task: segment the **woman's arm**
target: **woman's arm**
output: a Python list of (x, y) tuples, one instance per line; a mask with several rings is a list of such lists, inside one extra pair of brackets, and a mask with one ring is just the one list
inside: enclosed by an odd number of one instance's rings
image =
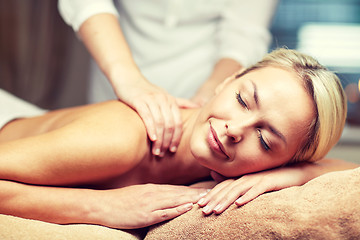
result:
[(122, 103), (117, 101), (50, 112), (42, 116), (12, 121), (3, 128), (0, 133), (0, 213), (61, 224), (80, 223), (96, 224), (116, 228), (140, 228), (173, 218), (184, 213), (192, 208), (193, 203), (206, 193), (206, 189), (177, 186), (146, 184), (108, 190), (96, 190), (81, 188), (57, 187), (48, 185), (65, 185), (93, 181), (111, 176), (115, 174), (120, 174), (133, 166), (145, 156), (148, 149), (147, 137), (142, 121), (134, 111)]
[(224, 180), (217, 185), (202, 199), (198, 203), (203, 209), (204, 214), (210, 214), (214, 212), (218, 214), (223, 212), (234, 202), (239, 206), (246, 204), (265, 192), (280, 190), (289, 187), (302, 185), (311, 180), (323, 174), (334, 171), (338, 171), (356, 168), (360, 166), (359, 164), (352, 163), (337, 159), (323, 159), (314, 163), (300, 163), (280, 168), (273, 169), (251, 174), (247, 174), (237, 179), (218, 179), (220, 180)]
[(63, 185), (87, 183), (108, 178), (117, 175), (121, 175), (135, 166), (148, 154), (149, 145), (143, 123), (136, 113), (124, 104), (116, 101), (51, 112), (42, 116), (33, 118), (16, 120), (6, 125), (0, 133), (0, 156), (0, 179), (12, 180), (26, 183), (46, 185)]
[(73, 188), (65, 188), (44, 186), (28, 185), (15, 182), (0, 180), (0, 213), (32, 219), (61, 224), (84, 223), (101, 225), (114, 228), (128, 229), (145, 227), (150, 225), (176, 217), (190, 210), (195, 202), (207, 192), (201, 188), (193, 188), (181, 186), (159, 185), (150, 184), (142, 185), (136, 185), (118, 189), (106, 190), (97, 190)]

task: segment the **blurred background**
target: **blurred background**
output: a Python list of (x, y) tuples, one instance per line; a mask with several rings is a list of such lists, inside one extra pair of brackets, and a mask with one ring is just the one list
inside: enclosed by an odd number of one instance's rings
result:
[(347, 124), (344, 129), (343, 134), (339, 142), (330, 152), (327, 157), (334, 158), (338, 158), (358, 163), (360, 164), (360, 0), (282, 0), (279, 4), (273, 23), (271, 30), (273, 37), (271, 49), (284, 46), (296, 49), (315, 57), (322, 63), (339, 75), (348, 98), (348, 105)]
[(271, 48), (286, 46), (290, 48), (294, 48), (317, 58), (320, 62), (338, 74), (340, 78), (348, 96), (348, 123), (360, 124), (360, 65), (360, 0), (282, 0), (279, 5), (272, 26), (273, 42)]
[[(56, 0), (0, 0), (0, 87), (26, 100), (46, 109), (53, 109), (84, 104), (87, 85), (88, 66), (90, 56), (71, 28), (65, 24), (58, 13)], [(348, 123), (343, 135), (338, 152), (333, 151), (331, 156), (344, 156), (343, 150), (348, 153), (354, 151), (353, 153), (346, 157), (358, 160), (360, 156), (360, 36), (360, 0), (280, 0), (271, 29), (273, 36), (273, 41), (269, 50), (280, 47), (294, 48), (314, 56), (322, 63), (339, 74), (348, 97)]]
[(52, 109), (82, 104), (85, 103), (85, 94), (88, 62), (89, 56), (85, 48), (82, 44), (76, 37), (72, 29), (66, 25), (58, 13), (56, 0), (0, 0), (0, 87), (22, 98), (46, 109)]

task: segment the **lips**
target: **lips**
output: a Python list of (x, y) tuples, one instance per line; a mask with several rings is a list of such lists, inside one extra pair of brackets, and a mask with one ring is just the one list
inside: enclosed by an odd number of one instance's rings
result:
[(211, 149), (217, 153), (226, 157), (226, 158), (230, 158), (229, 157), (227, 154), (223, 145), (219, 139), (216, 132), (210, 124), (210, 129), (209, 131), (207, 140)]

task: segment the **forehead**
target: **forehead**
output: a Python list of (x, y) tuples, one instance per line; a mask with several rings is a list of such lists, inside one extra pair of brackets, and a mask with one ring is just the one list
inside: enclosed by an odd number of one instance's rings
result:
[(286, 102), (294, 102), (298, 99), (303, 99), (305, 100), (310, 97), (304, 87), (301, 80), (295, 73), (279, 68), (271, 67), (267, 67), (252, 71), (242, 77), (240, 84), (245, 86), (251, 84), (256, 86), (259, 93), (261, 94), (262, 98), (267, 98), (265, 99), (279, 102), (285, 100), (289, 100)]

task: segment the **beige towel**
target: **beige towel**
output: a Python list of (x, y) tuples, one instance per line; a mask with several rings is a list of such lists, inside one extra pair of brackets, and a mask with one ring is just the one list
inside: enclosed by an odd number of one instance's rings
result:
[(136, 240), (143, 239), (140, 232), (134, 231), (130, 231), (128, 232), (95, 225), (78, 224), (66, 225), (61, 225), (26, 219), (0, 214), (0, 239), (3, 240), (83, 240)]
[[(330, 173), (315, 179), (301, 187), (295, 187), (276, 192), (265, 194), (246, 205), (240, 208), (232, 207), (219, 216), (213, 215), (204, 218), (200, 209), (196, 208), (177, 218), (152, 228), (145, 239), (149, 240), (156, 239), (239, 239), (360, 239), (360, 169)], [(131, 240), (137, 240), (142, 239), (141, 232), (135, 231), (121, 231), (100, 226), (83, 224), (63, 225), (54, 224), (4, 215), (0, 215), (0, 240), (7, 240), (73, 240), (78, 239), (95, 240), (110, 240), (114, 239)]]
[(145, 240), (160, 239), (199, 239), (203, 240), (226, 239), (339, 239), (360, 239), (360, 168), (357, 169), (326, 174), (315, 179), (300, 187), (294, 187), (275, 192), (264, 194), (248, 204), (239, 208), (233, 206), (221, 215), (204, 217), (200, 209), (196, 208), (177, 218), (152, 228), (146, 236)]

